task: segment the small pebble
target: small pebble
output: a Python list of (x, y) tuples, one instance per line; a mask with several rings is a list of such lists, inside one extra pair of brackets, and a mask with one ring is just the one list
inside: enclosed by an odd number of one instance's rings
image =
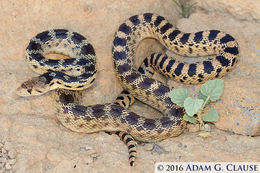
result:
[(3, 149), (2, 147), (1, 152), (4, 154), (8, 153), (7, 152), (4, 147)]
[(152, 154), (156, 152), (159, 154), (166, 153), (168, 152), (162, 147), (156, 144), (154, 144), (154, 145), (151, 152), (152, 152)]
[(4, 146), (1, 142), (0, 144), (0, 149)]
[(5, 168), (7, 170), (11, 170), (12, 168), (10, 164), (8, 163), (6, 163)]
[(5, 150), (9, 150), (12, 149), (12, 144), (9, 142), (5, 142), (4, 147)]
[(14, 149), (10, 149), (12, 150), (8, 151), (8, 154), (9, 158), (14, 159), (16, 156), (16, 151)]
[(86, 146), (85, 149), (86, 151), (94, 149), (92, 147), (88, 146)]
[(210, 125), (206, 124), (204, 126), (204, 131), (209, 132), (211, 131), (211, 129)]
[(11, 164), (9, 165), (14, 165), (16, 163), (16, 159), (10, 159), (10, 161), (9, 159), (7, 163)]

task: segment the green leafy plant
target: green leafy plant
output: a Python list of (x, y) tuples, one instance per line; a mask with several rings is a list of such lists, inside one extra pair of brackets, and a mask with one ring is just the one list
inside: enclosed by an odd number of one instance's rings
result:
[(176, 5), (180, 8), (180, 12), (181, 14), (184, 18), (188, 18), (190, 14), (190, 12), (192, 8), (193, 7), (197, 4), (196, 2), (191, 4), (187, 3), (187, 1), (185, 0), (186, 1), (182, 0), (173, 0)]
[(213, 102), (218, 100), (222, 94), (223, 88), (224, 83), (222, 79), (217, 79), (213, 80), (210, 80), (203, 84), (200, 89), (199, 98), (195, 99), (191, 98), (188, 90), (182, 88), (170, 91), (170, 97), (173, 103), (177, 104), (179, 106), (184, 108), (186, 113), (185, 113), (183, 119), (191, 123), (196, 124), (198, 121), (200, 124), (200, 128), (204, 128), (204, 122), (213, 122), (218, 120), (218, 111), (213, 108), (212, 108), (206, 113), (202, 113), (202, 112), (206, 105), (213, 101)]

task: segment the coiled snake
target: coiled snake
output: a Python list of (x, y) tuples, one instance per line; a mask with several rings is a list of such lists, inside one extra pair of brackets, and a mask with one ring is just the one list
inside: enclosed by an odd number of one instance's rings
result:
[[(115, 103), (111, 103), (88, 106), (82, 106), (78, 104), (77, 93), (71, 91), (59, 89), (57, 95), (58, 118), (64, 126), (74, 131), (90, 133), (101, 131), (115, 132), (128, 145), (130, 166), (134, 165), (136, 155), (135, 140), (146, 142), (150, 142), (159, 141), (182, 133), (186, 124), (183, 118), (183, 110), (174, 105), (169, 97), (170, 89), (158, 81), (151, 78), (152, 73), (156, 70), (170, 77), (177, 81), (188, 84), (195, 84), (202, 83), (210, 79), (222, 77), (237, 64), (239, 51), (237, 43), (232, 36), (223, 32), (215, 30), (204, 31), (193, 33), (184, 33), (176, 29), (161, 16), (149, 13), (132, 16), (121, 25), (115, 35), (112, 48), (114, 63), (117, 75), (125, 91), (118, 97)], [(79, 90), (89, 87), (94, 81), (96, 72), (95, 67), (95, 54), (94, 50), (87, 40), (77, 33), (65, 30), (50, 30), (42, 33), (33, 38), (26, 50), (28, 61), (33, 70), (43, 75), (28, 81), (24, 83), (18, 88), (17, 93), (24, 96), (42, 94), (50, 90), (57, 88), (62, 88), (72, 90)], [(146, 58), (141, 66), (138, 70), (133, 66), (133, 60), (136, 48), (141, 40), (148, 37), (154, 38), (160, 41), (163, 45), (177, 54), (191, 57), (215, 55), (215, 58), (209, 58), (201, 62), (189, 63), (181, 62), (162, 54), (156, 53)], [(134, 97), (158, 110), (164, 115), (162, 118), (152, 119), (142, 117), (126, 109), (132, 104)], [(49, 52), (55, 52), (64, 54), (69, 56), (73, 59), (57, 60), (45, 59), (42, 55)]]

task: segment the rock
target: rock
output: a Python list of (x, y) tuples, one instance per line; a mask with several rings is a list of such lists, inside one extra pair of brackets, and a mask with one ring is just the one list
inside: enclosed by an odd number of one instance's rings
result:
[(5, 164), (5, 169), (7, 170), (11, 170), (12, 168), (12, 166), (8, 163)]
[(16, 156), (16, 151), (13, 149), (12, 149), (8, 151), (8, 154), (9, 158), (14, 159)]
[(2, 148), (1, 151), (3, 154), (6, 154), (7, 152), (5, 148)]
[(16, 159), (10, 159), (10, 161), (9, 159), (7, 163), (11, 165), (14, 165), (16, 163)]
[(236, 18), (244, 20), (250, 20), (260, 22), (260, 1), (252, 0), (246, 0), (248, 1), (240, 0), (233, 1), (219, 0), (206, 0), (208, 1), (200, 0), (195, 0), (195, 2), (197, 2), (196, 6), (198, 6), (202, 8), (207, 11), (212, 12), (229, 13), (227, 14), (231, 15)]
[(211, 131), (211, 128), (209, 124), (205, 124), (204, 127), (204, 131), (209, 132)]
[(11, 150), (12, 146), (13, 145), (9, 142), (5, 142), (4, 147), (5, 150)]

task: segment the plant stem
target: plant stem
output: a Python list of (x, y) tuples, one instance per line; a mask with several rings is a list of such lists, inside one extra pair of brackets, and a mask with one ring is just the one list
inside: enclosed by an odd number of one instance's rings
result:
[(204, 102), (202, 106), (199, 110), (197, 114), (199, 123), (200, 123), (200, 130), (203, 126), (204, 128), (204, 121), (203, 123), (202, 113), (201, 113), (208, 101), (210, 97), (209, 95)]
[(210, 97), (211, 96), (207, 96), (207, 97), (202, 106), (201, 110), (203, 110), (208, 101)]

